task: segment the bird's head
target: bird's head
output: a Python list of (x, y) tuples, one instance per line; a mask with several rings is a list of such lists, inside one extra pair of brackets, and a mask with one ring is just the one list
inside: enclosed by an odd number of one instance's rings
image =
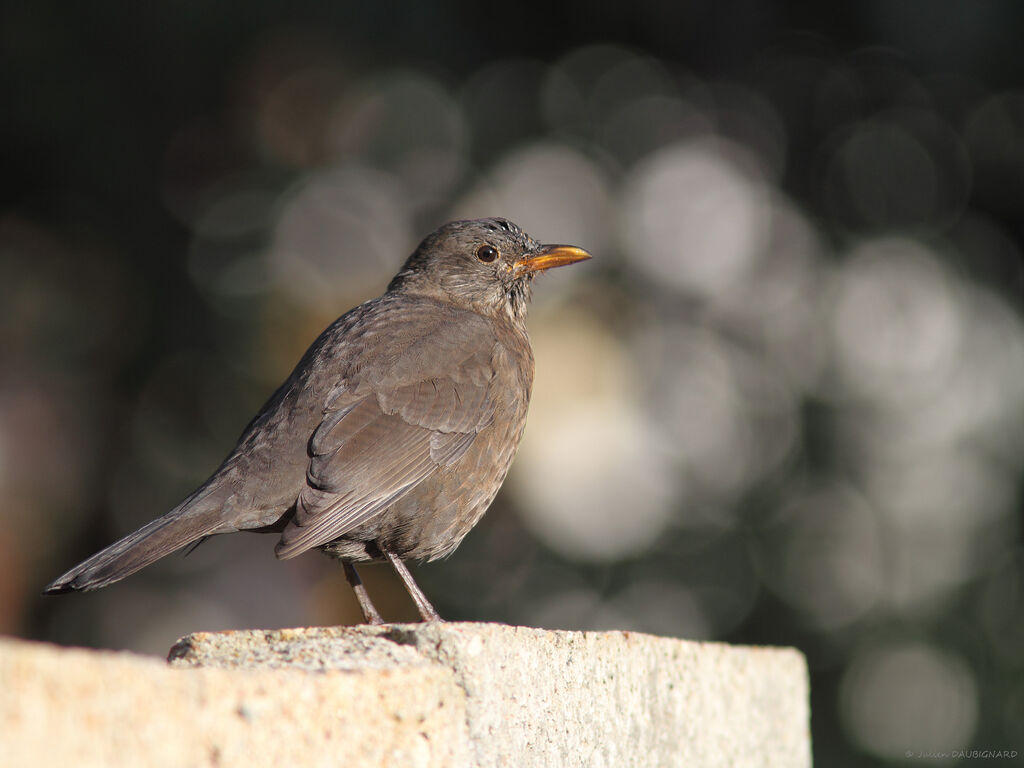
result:
[(520, 321), (525, 315), (534, 275), (549, 269), (588, 259), (592, 256), (581, 248), (565, 245), (546, 245), (537, 242), (512, 222), (499, 218), (448, 222), (425, 238), (390, 284), (388, 290), (434, 295), (486, 315), (508, 315)]

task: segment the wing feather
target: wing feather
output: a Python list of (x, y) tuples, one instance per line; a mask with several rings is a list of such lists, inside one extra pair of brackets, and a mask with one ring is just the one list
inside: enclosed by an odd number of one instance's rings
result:
[(452, 464), (465, 454), (479, 433), (494, 417), (494, 405), (490, 390), (493, 375), (470, 370), (465, 377), (432, 377), (383, 391), (356, 394), (332, 393), (332, 405), (310, 437), (307, 483), (298, 496), (294, 518), (285, 529), (276, 551), (279, 558), (289, 558), (335, 539), (363, 525), (440, 468)]

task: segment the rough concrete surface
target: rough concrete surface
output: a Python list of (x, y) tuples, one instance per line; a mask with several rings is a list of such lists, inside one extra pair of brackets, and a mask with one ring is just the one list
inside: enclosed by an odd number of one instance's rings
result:
[(446, 623), (193, 634), (183, 639), (170, 651), (171, 668), (155, 660), (124, 654), (63, 649), (0, 639), (0, 766), (334, 766), (588, 766), (811, 766), (807, 674), (803, 658), (796, 650), (741, 647), (675, 640), (623, 632), (559, 632), (498, 625)]

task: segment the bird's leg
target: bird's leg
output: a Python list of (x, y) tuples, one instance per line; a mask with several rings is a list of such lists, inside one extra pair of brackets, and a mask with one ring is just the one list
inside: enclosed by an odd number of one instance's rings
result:
[(353, 564), (349, 562), (343, 562), (343, 566), (346, 578), (348, 582), (353, 589), (365, 619), (366, 623), (373, 625), (380, 625), (384, 623), (380, 614), (373, 604), (364, 585), (361, 580)]
[(441, 622), (443, 620), (418, 586), (403, 561), (397, 555), (383, 549), (383, 552), (401, 579), (414, 602), (423, 620), (428, 621)]

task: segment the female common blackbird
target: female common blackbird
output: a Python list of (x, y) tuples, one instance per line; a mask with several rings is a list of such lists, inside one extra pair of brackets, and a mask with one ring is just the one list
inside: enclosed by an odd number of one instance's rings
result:
[(368, 623), (382, 622), (352, 563), (387, 559), (398, 572), (424, 620), (440, 619), (403, 564), (404, 559), (430, 560), (450, 554), (491, 504), (509, 469), (524, 428), (535, 366), (524, 320), (536, 273), (589, 258), (588, 252), (572, 246), (539, 244), (511, 222), (497, 218), (448, 223), (427, 237), (411, 255), (384, 294), (343, 314), (319, 336), (284, 382), (245, 429), (236, 447), (208, 480), (171, 511), (82, 562), (46, 587), (45, 594), (100, 588), (123, 578), (168, 554), (208, 536), (242, 530), (281, 533), (276, 556), (288, 559), (315, 547), (342, 561)]

